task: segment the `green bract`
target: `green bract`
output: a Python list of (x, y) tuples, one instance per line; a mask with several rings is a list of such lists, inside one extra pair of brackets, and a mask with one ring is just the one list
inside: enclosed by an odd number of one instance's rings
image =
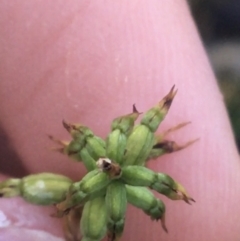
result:
[[(146, 167), (146, 162), (163, 154), (181, 150), (195, 141), (191, 141), (180, 147), (175, 142), (164, 139), (167, 134), (184, 126), (189, 123), (183, 123), (159, 135), (154, 135), (159, 125), (166, 115), (170, 107), (176, 92), (173, 87), (167, 95), (155, 106), (143, 114), (140, 124), (135, 125), (135, 121), (140, 114), (134, 105), (132, 113), (114, 119), (108, 137), (104, 140), (94, 134), (88, 127), (64, 122), (64, 126), (71, 135), (72, 139), (69, 143), (50, 138), (62, 146), (56, 149), (77, 161), (82, 161), (88, 172), (80, 181), (74, 183), (69, 179), (60, 175), (43, 173), (26, 177), (22, 179), (8, 179), (0, 184), (0, 195), (4, 197), (22, 196), (26, 201), (42, 205), (56, 204), (57, 216), (64, 216), (66, 223), (66, 239), (70, 241), (100, 241), (107, 235), (110, 241), (118, 240), (123, 234), (127, 202), (143, 210), (153, 220), (161, 220), (162, 227), (166, 232), (165, 219), (165, 206), (163, 202), (154, 196), (150, 190), (154, 190), (173, 200), (183, 200), (188, 203), (194, 200), (190, 197), (182, 186), (167, 174), (154, 172)], [(79, 235), (78, 226), (82, 236)]]

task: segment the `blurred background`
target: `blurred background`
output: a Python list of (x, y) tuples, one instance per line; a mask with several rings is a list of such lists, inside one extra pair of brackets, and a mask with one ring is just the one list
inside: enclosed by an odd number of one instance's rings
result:
[(238, 147), (238, 151), (240, 152), (240, 0), (188, 0), (192, 13), (204, 43), (217, 78), (219, 83), (219, 85), (224, 97), (228, 112), (231, 121), (235, 136), (236, 143)]

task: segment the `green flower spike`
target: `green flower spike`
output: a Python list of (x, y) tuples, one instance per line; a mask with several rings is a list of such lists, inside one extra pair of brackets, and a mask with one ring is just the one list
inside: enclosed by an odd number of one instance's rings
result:
[[(134, 104), (132, 113), (113, 119), (111, 130), (105, 141), (96, 135), (87, 127), (79, 124), (71, 124), (63, 121), (63, 126), (70, 134), (73, 139), (69, 142), (62, 141), (49, 136), (52, 140), (60, 146), (56, 150), (67, 155), (76, 161), (82, 162), (86, 168), (88, 172), (80, 181), (74, 183), (68, 178), (54, 174), (38, 174), (29, 176), (22, 179), (8, 179), (0, 184), (0, 193), (2, 197), (21, 196), (27, 201), (37, 204), (46, 205), (56, 204), (57, 212), (56, 216), (63, 216), (65, 223), (65, 236), (67, 241), (101, 241), (106, 235), (109, 241), (116, 241), (120, 239), (124, 229), (126, 208), (128, 203), (143, 210), (152, 220), (161, 221), (162, 228), (167, 232), (165, 221), (165, 205), (160, 199), (156, 198), (150, 190), (154, 190), (173, 200), (182, 200), (189, 204), (195, 201), (188, 194), (182, 185), (166, 174), (152, 171), (146, 167), (146, 162), (162, 155), (183, 149), (197, 140), (192, 140), (183, 145), (179, 145), (166, 139), (167, 134), (184, 126), (189, 123), (182, 123), (161, 134), (155, 134), (158, 127), (167, 114), (176, 93), (173, 86), (169, 93), (155, 106), (143, 114), (140, 124), (134, 125), (140, 114)], [(44, 183), (43, 188), (39, 191), (40, 186), (37, 181)], [(53, 175), (49, 180), (46, 175)]]

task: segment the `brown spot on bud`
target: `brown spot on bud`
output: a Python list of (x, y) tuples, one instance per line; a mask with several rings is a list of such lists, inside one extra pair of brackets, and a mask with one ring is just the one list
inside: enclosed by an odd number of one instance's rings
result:
[(99, 159), (96, 164), (97, 164), (98, 168), (102, 171), (107, 173), (111, 178), (116, 178), (121, 176), (121, 168), (117, 163), (113, 163), (110, 159), (106, 158), (99, 158)]
[(166, 153), (170, 153), (181, 150), (196, 142), (196, 141), (200, 139), (199, 138), (192, 140), (182, 145), (178, 145), (177, 143), (173, 141), (169, 141), (165, 140), (158, 143), (153, 146), (153, 149), (163, 149)]
[(170, 153), (174, 151), (175, 145), (176, 143), (172, 141), (163, 141), (153, 146), (153, 149), (163, 149), (165, 152)]

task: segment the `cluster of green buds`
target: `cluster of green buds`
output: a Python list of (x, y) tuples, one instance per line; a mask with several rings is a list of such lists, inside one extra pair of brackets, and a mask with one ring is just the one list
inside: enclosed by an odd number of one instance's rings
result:
[(146, 167), (147, 162), (164, 154), (180, 150), (192, 144), (195, 140), (188, 142), (181, 146), (172, 141), (166, 139), (167, 134), (188, 124), (187, 122), (174, 127), (159, 135), (154, 134), (170, 108), (176, 92), (173, 86), (170, 91), (159, 103), (144, 114), (139, 124), (134, 124), (140, 114), (134, 104), (132, 113), (117, 118), (112, 121), (111, 131), (105, 140), (97, 136), (86, 126), (64, 122), (63, 125), (73, 139), (69, 142), (62, 141), (49, 137), (61, 146), (55, 150), (67, 155), (75, 160), (83, 163), (87, 170), (87, 174), (78, 182), (73, 182), (68, 178), (57, 174), (45, 173), (27, 176), (21, 179), (9, 179), (0, 183), (0, 197), (22, 196), (26, 201), (40, 205), (55, 205), (57, 210), (56, 216), (65, 218), (65, 227), (66, 239), (70, 241), (101, 241), (106, 235), (109, 241), (118, 241), (124, 230), (126, 208), (128, 203), (141, 209), (153, 220), (160, 220), (163, 228), (167, 233), (165, 222), (165, 206), (163, 202), (154, 196), (151, 189), (173, 200), (182, 200), (190, 204), (194, 199), (189, 196), (181, 184), (177, 182), (167, 174), (155, 172)]

